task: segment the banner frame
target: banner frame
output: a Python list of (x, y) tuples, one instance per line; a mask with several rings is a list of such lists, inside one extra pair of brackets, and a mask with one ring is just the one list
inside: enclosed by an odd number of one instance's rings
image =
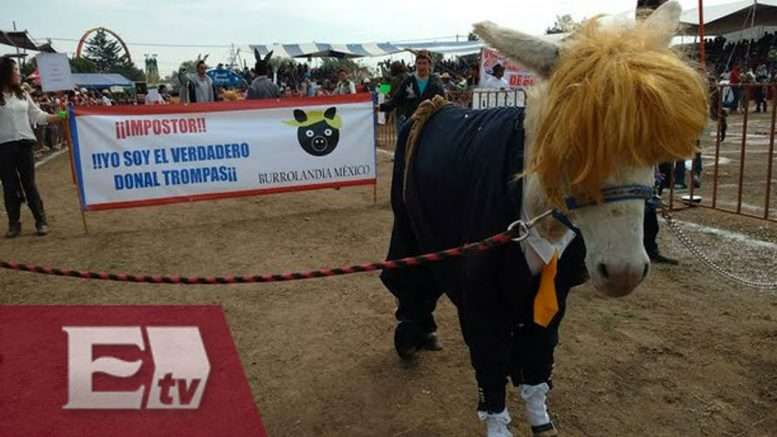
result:
[(377, 200), (377, 180), (378, 174), (377, 161), (375, 116), (371, 124), (373, 155), (372, 163), (376, 177), (346, 181), (235, 191), (220, 193), (209, 193), (120, 202), (103, 203), (89, 206), (85, 201), (85, 190), (82, 172), (77, 124), (76, 120), (78, 116), (103, 115), (139, 115), (188, 114), (210, 112), (223, 112), (275, 108), (321, 106), (330, 104), (371, 103), (374, 112), (374, 101), (370, 93), (355, 94), (340, 96), (299, 97), (261, 100), (244, 100), (236, 102), (223, 102), (159, 105), (71, 107), (69, 112), (68, 128), (69, 132), (67, 136), (70, 152), (71, 170), (78, 194), (86, 234), (87, 232), (85, 212), (101, 211), (163, 205), (256, 196), (291, 192), (310, 191), (372, 185), (374, 189), (374, 201)]

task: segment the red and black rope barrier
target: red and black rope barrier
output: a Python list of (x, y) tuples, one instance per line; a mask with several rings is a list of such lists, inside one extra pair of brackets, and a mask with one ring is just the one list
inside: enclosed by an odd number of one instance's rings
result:
[(484, 252), (496, 247), (509, 243), (522, 231), (518, 227), (491, 237), (476, 243), (471, 243), (460, 247), (422, 255), (394, 260), (303, 272), (245, 276), (197, 277), (161, 275), (141, 275), (121, 273), (95, 272), (82, 271), (48, 267), (19, 263), (11, 261), (0, 261), (0, 268), (41, 274), (92, 280), (160, 284), (215, 285), (280, 282), (337, 276), (381, 270), (394, 270), (424, 265), (474, 253)]

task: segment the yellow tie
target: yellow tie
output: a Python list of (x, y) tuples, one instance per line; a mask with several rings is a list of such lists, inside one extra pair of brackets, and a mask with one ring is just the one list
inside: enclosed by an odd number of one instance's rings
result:
[(534, 301), (534, 322), (539, 325), (547, 328), (550, 323), (559, 310), (558, 305), (555, 283), (555, 278), (557, 273), (558, 255), (557, 251), (553, 256), (549, 263), (544, 266), (541, 275), (539, 288)]

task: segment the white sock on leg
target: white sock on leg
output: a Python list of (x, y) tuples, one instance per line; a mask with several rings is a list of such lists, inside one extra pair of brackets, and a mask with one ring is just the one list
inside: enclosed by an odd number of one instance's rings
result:
[(525, 401), (525, 408), (527, 420), (532, 427), (545, 425), (551, 422), (547, 409), (547, 394), (550, 388), (546, 382), (538, 385), (520, 385), (519, 390), (521, 398)]

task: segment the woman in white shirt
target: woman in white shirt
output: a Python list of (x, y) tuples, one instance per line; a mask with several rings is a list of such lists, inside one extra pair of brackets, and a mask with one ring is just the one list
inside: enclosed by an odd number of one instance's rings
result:
[(9, 221), (9, 228), (6, 238), (15, 238), (21, 234), (20, 209), (25, 196), (36, 222), (36, 233), (42, 236), (48, 234), (48, 224), (42, 202), (35, 183), (33, 147), (37, 141), (31, 125), (59, 122), (67, 117), (65, 111), (55, 115), (42, 111), (22, 89), (19, 69), (14, 60), (6, 57), (0, 57), (0, 177), (2, 181), (5, 205)]

